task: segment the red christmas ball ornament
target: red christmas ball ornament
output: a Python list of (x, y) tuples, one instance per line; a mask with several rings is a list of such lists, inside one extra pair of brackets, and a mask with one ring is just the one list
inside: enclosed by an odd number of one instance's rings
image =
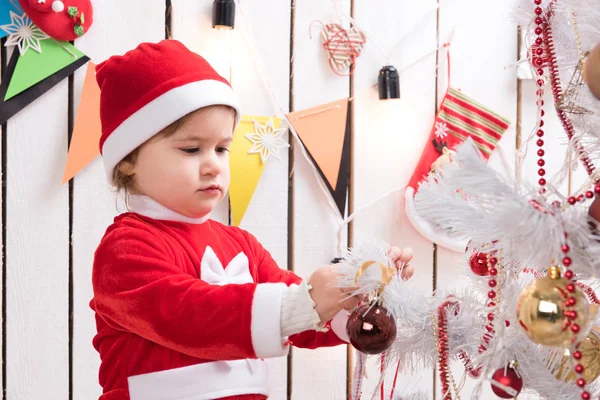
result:
[(484, 253), (473, 253), (470, 257), (469, 261), (469, 265), (472, 272), (476, 275), (481, 276), (485, 276), (489, 274), (488, 263), (488, 254)]
[(347, 330), (352, 346), (362, 353), (369, 354), (379, 354), (388, 349), (396, 338), (397, 329), (395, 320), (384, 307), (373, 305), (363, 305), (352, 312), (347, 322)]
[(505, 368), (501, 368), (494, 372), (491, 379), (491, 386), (492, 390), (498, 397), (506, 399), (511, 399), (517, 396), (521, 392), (523, 385), (523, 379), (517, 374), (516, 370), (510, 367)]

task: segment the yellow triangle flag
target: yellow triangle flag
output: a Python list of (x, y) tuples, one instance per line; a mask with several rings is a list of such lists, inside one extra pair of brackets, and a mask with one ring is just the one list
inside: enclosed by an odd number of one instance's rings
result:
[(288, 119), (330, 186), (335, 191), (337, 184), (341, 161), (347, 121), (348, 97), (333, 102), (287, 114)]
[(244, 115), (233, 136), (233, 140), (230, 146), (230, 157), (231, 179), (229, 191), (230, 203), (232, 219), (232, 224), (238, 227), (243, 218), (263, 172), (265, 164), (261, 159), (261, 155), (254, 150), (255, 146), (253, 141), (249, 140), (245, 135), (252, 135), (256, 133), (255, 121), (261, 125), (265, 125), (272, 121), (274, 130), (280, 128), (281, 119), (277, 118), (262, 116), (250, 116)]
[(67, 160), (64, 171), (62, 184), (66, 183), (78, 173), (97, 156), (99, 155), (99, 141), (101, 134), (101, 125), (99, 112), (100, 96), (100, 90), (95, 79), (95, 66), (92, 62), (88, 62), (87, 70), (81, 96), (68, 153)]

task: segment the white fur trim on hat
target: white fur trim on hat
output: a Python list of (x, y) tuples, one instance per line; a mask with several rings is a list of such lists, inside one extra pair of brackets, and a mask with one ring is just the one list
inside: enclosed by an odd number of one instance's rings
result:
[(226, 105), (236, 109), (236, 119), (234, 127), (236, 127), (241, 119), (241, 107), (231, 87), (224, 83), (216, 80), (203, 80), (189, 83), (169, 90), (144, 106), (121, 123), (108, 137), (102, 146), (102, 155), (108, 181), (112, 183), (113, 170), (118, 163), (130, 153), (167, 126), (188, 114), (201, 108), (213, 105)]

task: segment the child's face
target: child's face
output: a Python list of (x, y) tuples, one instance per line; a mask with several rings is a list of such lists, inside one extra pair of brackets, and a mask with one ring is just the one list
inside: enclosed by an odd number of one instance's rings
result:
[(192, 114), (176, 132), (169, 136), (147, 142), (141, 147), (134, 164), (130, 165), (127, 172), (134, 174), (136, 193), (147, 195), (167, 208), (189, 217), (197, 218), (205, 216), (224, 198), (229, 186), (230, 176), (228, 148), (232, 140), (233, 125), (235, 116), (231, 109), (221, 106), (206, 110), (202, 109)]

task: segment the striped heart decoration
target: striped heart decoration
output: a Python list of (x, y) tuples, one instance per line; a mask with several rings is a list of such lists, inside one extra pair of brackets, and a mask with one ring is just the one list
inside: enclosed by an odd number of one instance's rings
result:
[[(355, 64), (355, 60), (359, 55), (366, 41), (365, 35), (360, 31), (354, 27), (348, 30), (337, 24), (326, 24), (322, 31), (322, 43), (324, 48), (328, 55), (330, 65), (333, 71), (339, 75), (348, 75), (352, 74)], [(347, 70), (349, 70), (347, 74), (342, 73)]]

